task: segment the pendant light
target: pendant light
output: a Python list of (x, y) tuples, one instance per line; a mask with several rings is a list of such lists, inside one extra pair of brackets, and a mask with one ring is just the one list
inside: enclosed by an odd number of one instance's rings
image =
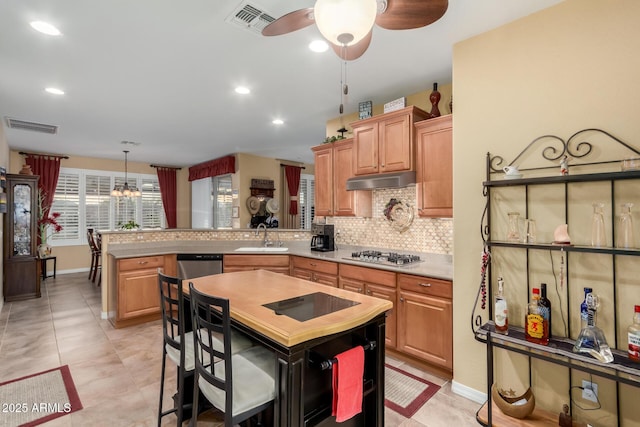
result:
[(125, 154), (125, 182), (123, 186), (114, 185), (114, 188), (111, 193), (111, 196), (118, 197), (140, 197), (141, 193), (136, 186), (128, 186), (127, 161), (127, 156), (129, 152), (128, 150), (122, 150)]

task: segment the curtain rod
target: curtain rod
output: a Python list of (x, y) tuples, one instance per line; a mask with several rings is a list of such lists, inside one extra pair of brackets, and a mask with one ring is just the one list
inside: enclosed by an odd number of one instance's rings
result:
[(22, 155), (44, 156), (60, 158), (61, 159), (69, 159), (69, 157), (65, 155), (60, 155), (41, 153), (34, 153), (24, 152), (20, 151), (19, 154)]
[(284, 167), (289, 166), (298, 167), (302, 169), (307, 169), (303, 166), (299, 166), (293, 165), (282, 164), (281, 162), (280, 167)]
[(183, 168), (179, 167), (167, 166), (160, 165), (150, 164), (150, 167), (155, 168), (164, 168), (169, 169), (180, 170)]

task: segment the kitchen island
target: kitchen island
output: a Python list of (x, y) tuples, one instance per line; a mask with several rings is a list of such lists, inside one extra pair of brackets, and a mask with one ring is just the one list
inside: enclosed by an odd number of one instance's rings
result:
[[(336, 355), (358, 345), (366, 345), (370, 350), (365, 351), (363, 412), (339, 426), (384, 426), (384, 359), (385, 313), (393, 307), (391, 302), (263, 270), (256, 270), (209, 276), (190, 280), (199, 291), (229, 299), (233, 326), (275, 352), (277, 359), (275, 376), (276, 386), (274, 426), (338, 426), (331, 414), (332, 391), (330, 369), (323, 369), (322, 364)], [(187, 293), (189, 280), (183, 284)]]

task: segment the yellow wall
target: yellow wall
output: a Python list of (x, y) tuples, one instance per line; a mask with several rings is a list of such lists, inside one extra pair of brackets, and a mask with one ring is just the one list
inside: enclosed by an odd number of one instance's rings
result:
[[(484, 160), (487, 151), (501, 155), (509, 162), (537, 136), (551, 134), (566, 138), (581, 129), (593, 127), (607, 130), (638, 148), (640, 97), (638, 78), (640, 74), (640, 29), (638, 22), (640, 3), (636, 0), (568, 0), (558, 5), (457, 44), (453, 56), (453, 84), (455, 88), (454, 119), (454, 202), (456, 209), (454, 226), (454, 383), (486, 392), (485, 346), (474, 340), (470, 325), (470, 312), (478, 289), (481, 243), (478, 227), (484, 204), (481, 182), (485, 179)], [(555, 413), (560, 412), (562, 403), (568, 402), (566, 370), (534, 362), (533, 380), (537, 403)], [(574, 407), (574, 417), (591, 419), (597, 425), (615, 425), (615, 409), (614, 388), (610, 381), (595, 379), (602, 389), (603, 410), (584, 412)], [(498, 381), (522, 386), (530, 379), (522, 370), (526, 362), (511, 354), (501, 354), (498, 359)], [(640, 403), (637, 390), (622, 386), (620, 399), (623, 403), (623, 425), (640, 425)], [(629, 325), (632, 313), (627, 307), (640, 301), (636, 279), (635, 286), (626, 286), (619, 298), (625, 308), (620, 313), (620, 325)], [(583, 203), (588, 216), (593, 194), (585, 191), (572, 197), (574, 202)], [(514, 321), (519, 322), (525, 300), (523, 296), (511, 302), (510, 310), (519, 315)], [(593, 270), (595, 264), (583, 257), (574, 275)], [(608, 312), (602, 316), (605, 332), (611, 329), (611, 301), (602, 308)], [(585, 225), (571, 230), (577, 239), (586, 240), (589, 227)], [(547, 238), (556, 222), (539, 217), (539, 228), (546, 228)], [(506, 269), (513, 267), (517, 260), (512, 258), (501, 260)], [(601, 293), (611, 292), (609, 282), (600, 282)], [(624, 264), (625, 269), (637, 268), (637, 262)], [(570, 303), (571, 310), (580, 301), (577, 295)], [(559, 314), (554, 310), (554, 325), (560, 322)], [(547, 270), (538, 275), (550, 275)], [(607, 154), (599, 152), (596, 157)]]

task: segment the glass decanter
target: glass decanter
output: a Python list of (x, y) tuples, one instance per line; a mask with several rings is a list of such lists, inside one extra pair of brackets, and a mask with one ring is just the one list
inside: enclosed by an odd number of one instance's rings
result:
[(519, 218), (520, 214), (517, 212), (508, 212), (508, 220), (509, 222), (507, 236), (507, 241), (514, 242), (519, 242), (521, 238), (520, 234), (519, 225)]
[(619, 217), (617, 231), (616, 246), (619, 248), (633, 248), (634, 246), (633, 225), (631, 211), (632, 203), (626, 203), (621, 205), (621, 213)]
[(592, 204), (593, 208), (592, 224), (591, 237), (591, 245), (595, 247), (601, 247), (606, 246), (605, 226), (604, 217), (604, 204), (599, 202)]
[(596, 315), (599, 304), (598, 297), (592, 293), (586, 294), (586, 302), (588, 314), (587, 326), (582, 329), (573, 347), (573, 352), (578, 353), (585, 353), (592, 356), (601, 362), (608, 363), (612, 362), (614, 359), (613, 355), (602, 330), (596, 326)]

